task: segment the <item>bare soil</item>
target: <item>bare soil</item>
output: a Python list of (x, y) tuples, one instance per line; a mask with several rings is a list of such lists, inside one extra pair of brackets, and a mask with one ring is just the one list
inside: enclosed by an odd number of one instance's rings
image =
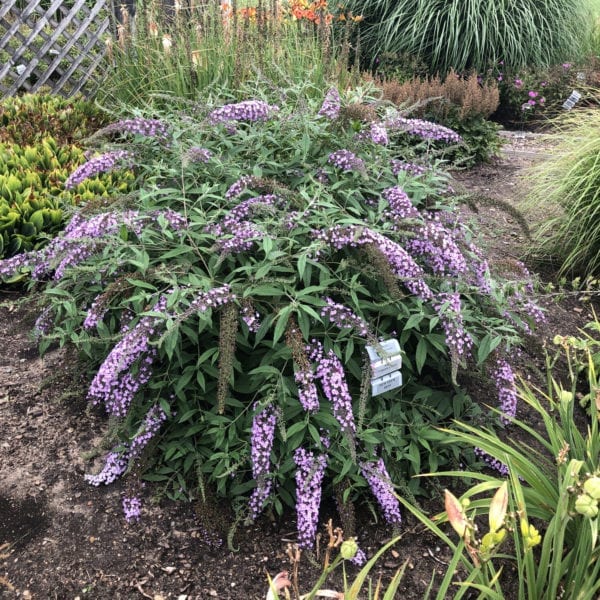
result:
[[(225, 600), (264, 599), (267, 593), (266, 572), (272, 576), (290, 567), (285, 548), (296, 537), (294, 515), (276, 522), (265, 517), (250, 527), (239, 526), (232, 541), (237, 551), (230, 550), (227, 540), (229, 512), (222, 506), (198, 506), (159, 499), (151, 485), (145, 486), (143, 520), (129, 526), (122, 516), (121, 499), (127, 488), (124, 481), (96, 489), (85, 483), (82, 475), (91, 469), (87, 454), (96, 447), (107, 427), (103, 416), (87, 409), (75, 359), (66, 349), (53, 349), (40, 359), (35, 341), (28, 335), (35, 317), (34, 299), (17, 291), (0, 290), (0, 597), (47, 599), (135, 599), (139, 598), (192, 600), (210, 598)], [(505, 271), (520, 258), (528, 241), (514, 213), (507, 212), (505, 203), (518, 209), (523, 201), (527, 184), (518, 177), (525, 166), (544, 157), (546, 142), (536, 134), (506, 133), (507, 143), (501, 157), (488, 164), (455, 175), (457, 189), (500, 201), (496, 204), (485, 201), (463, 209), (496, 269)], [(409, 600), (421, 599), (434, 571), (443, 574), (450, 557), (446, 549), (406, 515), (402, 539), (372, 573), (389, 578), (406, 559), (409, 566), (397, 597)], [(541, 297), (549, 321), (529, 340), (519, 364), (520, 375), (534, 380), (544, 367), (543, 347), (557, 334), (573, 334), (593, 317), (589, 304), (577, 293)], [(371, 556), (391, 533), (368, 512), (357, 514), (357, 533), (363, 549)], [(314, 581), (319, 570), (307, 560), (302, 561), (299, 580), (307, 586)], [(341, 589), (339, 576), (325, 587)], [(520, 409), (519, 418), (533, 417)], [(335, 512), (325, 507), (323, 518)]]

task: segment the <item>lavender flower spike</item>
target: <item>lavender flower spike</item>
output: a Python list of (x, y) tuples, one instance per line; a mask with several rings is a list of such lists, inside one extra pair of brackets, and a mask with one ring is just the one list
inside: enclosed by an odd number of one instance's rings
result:
[(393, 485), (382, 458), (379, 458), (377, 462), (361, 463), (360, 468), (383, 512), (385, 518), (391, 525), (401, 525), (401, 520), (400, 507), (399, 502), (394, 494)]
[(249, 100), (237, 103), (225, 105), (214, 110), (209, 114), (208, 119), (210, 124), (227, 123), (234, 121), (256, 122), (269, 120), (273, 113), (280, 111), (278, 107), (259, 100)]
[(460, 135), (451, 129), (432, 122), (419, 119), (408, 119), (401, 117), (393, 117), (383, 122), (389, 131), (403, 131), (411, 135), (418, 136), (425, 140), (438, 141), (442, 141), (448, 143), (460, 143), (463, 141)]
[(344, 172), (355, 171), (365, 171), (365, 164), (363, 160), (350, 151), (345, 149), (342, 149), (330, 154), (328, 158), (328, 162), (338, 168), (343, 170)]
[(294, 460), (297, 466), (295, 478), (296, 482), (296, 502), (298, 541), (300, 548), (309, 549), (313, 547), (317, 530), (322, 488), (322, 482), (327, 462), (326, 456), (321, 454), (317, 456), (303, 448), (297, 448), (294, 453)]
[(517, 402), (518, 398), (513, 370), (507, 361), (503, 359), (496, 360), (491, 374), (498, 392), (499, 403), (501, 412), (500, 419), (503, 424), (508, 425), (516, 415)]
[(151, 119), (138, 117), (136, 118), (121, 120), (109, 125), (101, 130), (97, 134), (128, 133), (133, 135), (137, 135), (154, 138), (165, 139), (170, 135), (169, 126), (164, 122), (158, 119)]
[(250, 519), (255, 520), (261, 512), (264, 504), (270, 493), (273, 482), (267, 478), (270, 471), (270, 456), (274, 441), (276, 421), (275, 411), (272, 405), (269, 405), (255, 415), (253, 420), (251, 438), (251, 451), (252, 475), (258, 486), (253, 491), (249, 501)]
[(319, 110), (318, 114), (327, 118), (327, 119), (334, 120), (338, 118), (341, 107), (341, 100), (337, 88), (331, 87), (327, 92), (320, 110)]
[(124, 150), (118, 150), (105, 153), (97, 157), (91, 159), (76, 169), (68, 178), (65, 183), (65, 189), (72, 189), (87, 179), (99, 174), (111, 171), (120, 168), (131, 166), (132, 153)]

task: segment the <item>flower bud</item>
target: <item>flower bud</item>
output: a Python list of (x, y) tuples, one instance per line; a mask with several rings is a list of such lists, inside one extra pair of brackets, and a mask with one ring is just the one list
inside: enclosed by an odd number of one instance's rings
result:
[(349, 539), (344, 541), (340, 548), (340, 554), (344, 560), (348, 560), (353, 559), (356, 555), (358, 551), (358, 545), (353, 537)]
[(580, 514), (588, 518), (594, 518), (598, 513), (598, 501), (584, 493), (577, 497), (575, 504), (575, 511)]
[(532, 525), (528, 523), (526, 519), (522, 518), (520, 522), (520, 526), (521, 532), (523, 539), (524, 546), (526, 550), (537, 545), (541, 543), (541, 536), (536, 528)]
[(600, 477), (594, 476), (588, 479), (584, 482), (583, 487), (584, 491), (592, 498), (596, 500), (600, 500)]
[(567, 404), (573, 401), (573, 393), (565, 390), (561, 390), (559, 393), (559, 400), (564, 403)]

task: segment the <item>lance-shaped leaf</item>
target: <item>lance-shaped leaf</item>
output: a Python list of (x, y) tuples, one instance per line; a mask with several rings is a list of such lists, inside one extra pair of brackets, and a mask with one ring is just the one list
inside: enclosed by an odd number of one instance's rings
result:
[(503, 527), (508, 505), (508, 483), (505, 481), (498, 489), (493, 498), (490, 505), (489, 518), (490, 532), (494, 533)]
[(469, 523), (464, 512), (464, 508), (460, 502), (448, 489), (444, 490), (445, 498), (445, 509), (450, 523), (453, 528), (461, 538), (465, 538), (469, 524)]

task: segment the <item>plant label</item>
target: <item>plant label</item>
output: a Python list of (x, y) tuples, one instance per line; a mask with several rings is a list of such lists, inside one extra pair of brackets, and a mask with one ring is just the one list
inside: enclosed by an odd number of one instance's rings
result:
[(400, 371), (396, 371), (371, 380), (371, 386), (372, 396), (376, 396), (402, 386), (402, 375)]
[(562, 107), (567, 110), (571, 110), (574, 106), (581, 98), (581, 94), (574, 90), (573, 91), (567, 100), (563, 103)]
[(371, 371), (371, 380), (377, 379), (400, 369), (402, 365), (402, 361), (400, 345), (398, 341), (394, 339), (389, 339), (382, 342), (376, 346), (365, 346), (369, 356)]

